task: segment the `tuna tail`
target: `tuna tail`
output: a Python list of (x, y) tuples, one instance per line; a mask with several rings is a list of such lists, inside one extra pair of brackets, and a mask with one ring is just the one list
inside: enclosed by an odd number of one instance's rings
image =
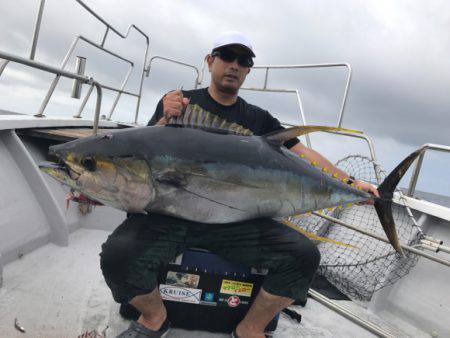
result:
[(393, 194), (399, 182), (415, 159), (420, 155), (421, 150), (419, 149), (414, 152), (404, 159), (385, 179), (378, 187), (378, 191), (380, 195), (380, 198), (375, 198), (374, 206), (379, 217), (380, 221), (389, 241), (396, 251), (402, 255), (403, 255), (403, 251), (399, 242), (392, 213), (392, 202)]

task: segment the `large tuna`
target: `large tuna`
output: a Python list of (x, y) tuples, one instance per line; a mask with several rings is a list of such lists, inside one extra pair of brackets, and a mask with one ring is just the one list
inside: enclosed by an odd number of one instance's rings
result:
[[(62, 160), (60, 165), (41, 165), (42, 170), (67, 185), (94, 200), (128, 212), (156, 212), (204, 223), (227, 223), (262, 217), (282, 217), (374, 199), (373, 195), (357, 189), (335, 178), (329, 173), (323, 171), (283, 147), (283, 141), (312, 131), (336, 129), (326, 127), (300, 126), (262, 136), (254, 136), (247, 130), (206, 113), (196, 114), (190, 113), (173, 125), (127, 129), (109, 134), (90, 137), (51, 147), (49, 152)], [(401, 252), (391, 212), (391, 202), (393, 191), (401, 177), (418, 154), (417, 151), (404, 160), (386, 179), (379, 187), (381, 198), (375, 198), (375, 206), (386, 234), (395, 249)]]

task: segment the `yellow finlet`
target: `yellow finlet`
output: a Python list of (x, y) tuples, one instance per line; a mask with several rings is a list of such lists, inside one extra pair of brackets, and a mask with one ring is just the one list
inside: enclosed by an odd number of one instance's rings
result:
[(333, 173), (332, 176), (334, 178), (338, 178), (338, 174), (337, 173)]
[(324, 172), (328, 172), (328, 168), (327, 167), (323, 167), (322, 170)]

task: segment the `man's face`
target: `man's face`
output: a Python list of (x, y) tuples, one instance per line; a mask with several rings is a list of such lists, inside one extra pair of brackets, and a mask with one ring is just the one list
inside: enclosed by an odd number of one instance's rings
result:
[[(207, 60), (209, 69), (211, 73), (211, 81), (219, 91), (230, 94), (236, 94), (243, 83), (250, 70), (250, 67), (241, 65), (238, 58), (235, 57), (233, 61), (228, 61), (229, 57), (234, 55), (239, 56), (243, 59), (250, 57), (248, 51), (244, 48), (238, 45), (234, 46), (227, 46), (218, 50), (220, 55), (214, 56), (209, 55)], [(222, 51), (227, 57), (220, 56)]]

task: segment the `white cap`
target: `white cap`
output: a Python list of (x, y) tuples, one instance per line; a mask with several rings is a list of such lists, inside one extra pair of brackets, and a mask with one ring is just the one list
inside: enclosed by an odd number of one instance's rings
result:
[(212, 50), (222, 47), (230, 45), (240, 45), (247, 49), (250, 53), (252, 57), (255, 57), (251, 43), (249, 39), (245, 35), (240, 32), (236, 31), (228, 31), (223, 33), (216, 37), (214, 41)]

